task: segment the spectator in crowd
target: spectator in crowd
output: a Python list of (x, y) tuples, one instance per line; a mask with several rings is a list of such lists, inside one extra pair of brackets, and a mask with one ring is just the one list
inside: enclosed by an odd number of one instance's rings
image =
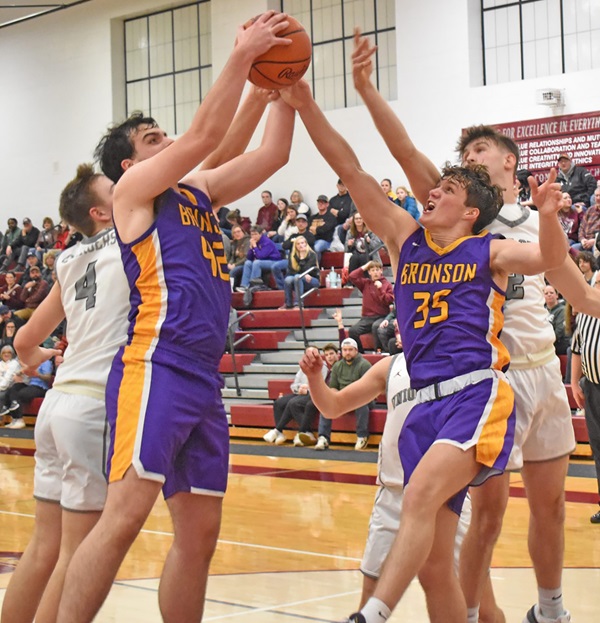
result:
[(34, 249), (30, 249), (27, 256), (25, 269), (23, 272), (19, 281), (20, 285), (22, 286), (26, 283), (31, 280), (30, 273), (31, 268), (35, 266), (40, 268), (40, 272), (42, 270), (42, 266), (40, 265), (40, 261)]
[(14, 322), (17, 330), (23, 325), (25, 321), (16, 316), (13, 311), (6, 305), (2, 304), (0, 307), (0, 331), (3, 332), (6, 326), (10, 322)]
[(13, 310), (17, 310), (22, 308), (23, 304), (21, 300), (21, 286), (17, 281), (14, 271), (10, 271), (5, 274), (5, 284), (0, 287), (0, 303), (8, 307)]
[(243, 270), (241, 284), (235, 291), (245, 292), (249, 285), (251, 280), (261, 278), (263, 270), (270, 271), (273, 264), (277, 261), (281, 259), (280, 252), (273, 241), (266, 235), (261, 227), (256, 226), (252, 226), (250, 234), (250, 241), (249, 248)]
[(24, 320), (29, 319), (35, 310), (49, 293), (49, 286), (47, 282), (42, 279), (40, 267), (34, 265), (30, 270), (30, 281), (24, 284), (21, 293), (21, 300), (23, 304), (23, 308), (15, 312), (15, 315)]
[(9, 257), (12, 253), (13, 246), (20, 238), (21, 234), (21, 230), (17, 225), (18, 223), (16, 218), (12, 217), (7, 220), (8, 227), (3, 236), (0, 255), (0, 273), (5, 272), (8, 268), (10, 262)]
[(396, 202), (398, 198), (392, 189), (392, 181), (388, 178), (383, 178), (380, 183), (381, 187), (385, 193), (391, 201)]
[[(570, 381), (573, 395), (579, 408), (584, 410), (590, 445), (595, 464), (599, 496), (598, 501), (600, 505), (600, 358), (600, 319), (584, 314), (579, 314), (576, 328), (573, 336), (572, 347), (571, 374)], [(600, 509), (589, 518), (592, 524), (600, 524)], [(600, 279), (596, 279), (594, 287), (600, 288)]]
[(290, 196), (290, 205), (292, 204), (296, 205), (298, 213), (305, 213), (310, 218), (311, 214), (311, 210), (309, 206), (304, 202), (304, 198), (302, 193), (297, 190), (293, 190)]
[(15, 336), (17, 332), (17, 328), (16, 324), (14, 320), (10, 320), (3, 324), (3, 328), (0, 340), (0, 346), (7, 346), (5, 345), (13, 346)]
[(57, 236), (54, 248), (59, 250), (63, 250), (66, 246), (71, 234), (70, 230), (69, 225), (62, 221), (56, 226), (57, 232)]
[(25, 217), (22, 222), (21, 234), (11, 246), (10, 254), (7, 247), (7, 259), (1, 270), (6, 270), (12, 262), (16, 262), (15, 272), (20, 272), (24, 270), (27, 256), (30, 250), (35, 253), (35, 247), (40, 233), (38, 228), (34, 227), (30, 218)]
[(39, 233), (35, 248), (39, 260), (41, 261), (46, 251), (54, 248), (58, 235), (58, 231), (54, 224), (53, 220), (49, 217), (44, 217), (42, 224), (42, 229)]
[(420, 214), (415, 197), (407, 187), (403, 186), (398, 186), (396, 189), (396, 197), (397, 195), (396, 203), (407, 211), (415, 220), (419, 220)]
[(531, 190), (528, 179), (532, 174), (528, 169), (521, 169), (516, 172), (516, 188), (518, 196), (517, 198), (518, 204), (536, 209), (536, 208), (531, 199)]
[(250, 246), (250, 237), (244, 231), (240, 225), (234, 225), (231, 230), (232, 241), (230, 246), (230, 250), (227, 259), (232, 289), (235, 289), (239, 284)]
[(35, 398), (43, 398), (50, 387), (53, 379), (54, 366), (52, 360), (46, 360), (35, 370), (27, 370), (28, 377), (22, 372), (15, 377), (15, 382), (9, 390), (7, 400), (8, 405), (4, 411), (0, 411), (0, 415), (5, 415), (9, 414), (12, 418), (12, 422), (5, 427), (9, 429), (22, 429), (26, 427), (23, 418), (22, 406), (30, 402)]
[(231, 225), (227, 219), (227, 216), (230, 212), (229, 208), (225, 206), (221, 206), (218, 210), (214, 210), (215, 215), (218, 220), (219, 226), (223, 234), (229, 238), (231, 238)]
[(20, 365), (13, 348), (12, 344), (3, 344), (0, 350), (0, 422), (9, 411), (8, 393), (15, 381), (15, 378), (20, 371)]
[[(298, 229), (296, 225), (296, 218), (298, 214), (298, 206), (295, 204), (290, 204), (286, 210), (286, 215), (279, 227), (277, 232), (281, 242), (285, 242), (287, 240), (294, 234), (298, 233)], [(303, 212), (308, 218), (309, 216), (307, 212)]]
[[(312, 422), (318, 412), (310, 398), (307, 378), (299, 368), (290, 387), (292, 392), (291, 394), (282, 395), (275, 400), (273, 406), (275, 423), (275, 427), (266, 433), (263, 438), (266, 442), (278, 445), (285, 443), (286, 438), (282, 431), (294, 419), (300, 428), (293, 440), (294, 446), (315, 445), (316, 439), (311, 430)], [(337, 346), (328, 343), (324, 348), (326, 362), (331, 361), (328, 365), (323, 366), (322, 371), (325, 382), (329, 381), (331, 367), (337, 360)], [(305, 442), (299, 437), (302, 432)]]
[(263, 204), (261, 208), (260, 206), (255, 224), (263, 228), (268, 233), (271, 229), (278, 210), (277, 205), (272, 202), (272, 193), (267, 190), (262, 190), (261, 197)]
[(559, 212), (558, 217), (562, 227), (567, 237), (570, 246), (573, 247), (579, 243), (578, 235), (583, 209), (580, 204), (578, 208), (573, 207), (571, 196), (565, 192), (563, 194), (563, 206)]
[(349, 232), (345, 244), (345, 252), (351, 254), (349, 261), (348, 268), (350, 273), (366, 263), (371, 259), (381, 263), (381, 258), (376, 250), (383, 246), (381, 240), (369, 230), (360, 213), (356, 212), (351, 218)]
[[(382, 349), (382, 345), (377, 334), (377, 329), (390, 312), (390, 307), (394, 302), (393, 286), (383, 275), (382, 263), (371, 260), (349, 274), (350, 281), (361, 291), (363, 297), (361, 315), (360, 320), (349, 329), (349, 337), (355, 339), (361, 354), (364, 350), (360, 338), (361, 334), (372, 333), (375, 349)], [(368, 272), (368, 277), (365, 277), (365, 272)]]
[[(371, 365), (358, 351), (357, 341), (350, 337), (343, 340), (341, 346), (342, 358), (332, 366), (329, 385), (332, 389), (341, 390), (360, 378), (370, 369)], [(355, 410), (357, 439), (355, 445), (355, 450), (362, 450), (367, 447), (369, 434), (369, 411), (371, 404), (370, 402)], [(321, 414), (319, 420), (318, 439), (314, 450), (325, 450), (329, 447), (331, 438), (332, 421)]]
[(249, 217), (242, 217), (239, 209), (235, 209), (229, 211), (225, 219), (230, 223), (232, 229), (234, 225), (239, 225), (246, 233), (250, 233), (251, 223)]
[(567, 334), (565, 320), (565, 301), (559, 298), (557, 291), (552, 285), (545, 285), (544, 292), (545, 306), (549, 313), (548, 320), (552, 324), (555, 334), (555, 339), (554, 346), (557, 355), (566, 355), (570, 344), (570, 338)]
[(563, 191), (568, 192), (571, 197), (574, 204), (581, 203), (586, 206), (590, 206), (590, 198), (597, 186), (596, 178), (584, 167), (574, 165), (571, 160), (570, 156), (566, 153), (561, 153), (558, 158), (558, 173), (557, 182), (561, 184)]
[(53, 275), (56, 263), (57, 250), (51, 249), (44, 254), (43, 259), (43, 266), (41, 270), (42, 278), (48, 283), (50, 287), (53, 285), (54, 281)]
[(287, 199), (283, 198), (279, 198), (277, 201), (277, 212), (274, 219), (270, 229), (267, 233), (268, 236), (273, 239), (274, 242), (279, 243), (283, 241), (283, 237), (278, 235), (278, 230), (283, 221), (285, 220), (289, 203)]
[(310, 225), (310, 231), (316, 238), (314, 249), (320, 259), (323, 252), (328, 250), (331, 244), (335, 230), (337, 226), (337, 218), (329, 211), (329, 201), (326, 195), (319, 195), (317, 199), (317, 208), (318, 212), (312, 219)]
[(289, 255), (295, 239), (300, 236), (303, 236), (311, 249), (314, 249), (316, 238), (308, 229), (308, 219), (306, 214), (298, 214), (295, 221), (297, 232), (291, 235), (288, 239), (283, 242), (281, 246), (287, 257), (274, 263), (271, 270), (276, 283), (277, 289), (284, 290), (284, 275), (287, 274)]
[(402, 347), (402, 343), (399, 331), (396, 315), (396, 310), (394, 305), (392, 305), (390, 312), (386, 318), (381, 322), (377, 330), (377, 333), (379, 341), (382, 345), (382, 351), (394, 355), (403, 351)]
[(341, 179), (338, 179), (337, 184), (338, 193), (329, 199), (329, 208), (332, 214), (336, 217), (338, 224), (343, 225), (356, 209), (346, 187), (343, 183)]
[[(574, 245), (576, 250), (592, 250), (596, 242), (596, 237), (599, 230), (600, 232), (600, 203), (597, 202), (597, 204), (588, 208), (583, 215), (581, 221), (578, 234), (579, 240), (579, 245)], [(600, 189), (596, 189), (595, 194), (596, 198), (600, 201)]]
[[(296, 296), (300, 296), (309, 289), (318, 288), (320, 284), (320, 274), (318, 260), (316, 252), (309, 247), (307, 240), (304, 236), (295, 236), (292, 247), (289, 255), (288, 262), (287, 274), (284, 280), (284, 291), (285, 303), (280, 309), (293, 309), (294, 292), (296, 289)], [(302, 274), (308, 270), (312, 271), (298, 280), (297, 291), (296, 288), (296, 276)]]
[(596, 268), (596, 264), (595, 259), (592, 253), (588, 251), (581, 251), (577, 256), (577, 264), (585, 279), (590, 285)]

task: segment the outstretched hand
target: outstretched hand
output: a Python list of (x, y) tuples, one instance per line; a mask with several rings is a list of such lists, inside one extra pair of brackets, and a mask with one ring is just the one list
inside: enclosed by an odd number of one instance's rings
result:
[(309, 85), (305, 80), (300, 80), (291, 86), (284, 88), (279, 91), (282, 99), (290, 106), (298, 111), (313, 100)]
[(246, 49), (250, 57), (254, 59), (267, 51), (272, 47), (276, 45), (281, 45), (286, 46), (292, 44), (292, 39), (276, 36), (281, 32), (285, 31), (289, 24), (286, 13), (279, 13), (269, 10), (243, 25), (239, 26), (235, 43), (236, 47)]
[(359, 28), (355, 28), (354, 33), (354, 50), (352, 55), (354, 87), (359, 91), (367, 85), (370, 81), (370, 77), (373, 70), (373, 63), (372, 59), (377, 49), (377, 46), (371, 45), (370, 41), (366, 37), (362, 36)]
[(557, 176), (556, 168), (552, 168), (547, 179), (542, 185), (538, 185), (537, 181), (532, 175), (528, 179), (531, 191), (531, 198), (540, 213), (545, 214), (551, 214), (559, 211), (563, 207), (564, 203), (561, 184), (556, 182)]
[(306, 350), (302, 358), (299, 363), (301, 370), (305, 373), (307, 377), (316, 376), (320, 376), (323, 363), (321, 356), (317, 348), (313, 347), (306, 348)]

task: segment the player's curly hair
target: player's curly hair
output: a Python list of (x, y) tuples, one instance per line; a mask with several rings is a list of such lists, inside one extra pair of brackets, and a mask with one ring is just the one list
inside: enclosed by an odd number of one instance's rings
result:
[(89, 213), (90, 209), (98, 203), (98, 197), (93, 187), (93, 183), (103, 175), (95, 172), (92, 164), (87, 163), (78, 165), (76, 176), (66, 185), (61, 194), (59, 205), (59, 212), (61, 219), (86, 236), (92, 236), (95, 225)]
[(99, 164), (104, 174), (116, 183), (124, 173), (121, 164), (123, 160), (131, 158), (134, 154), (134, 149), (131, 137), (137, 130), (141, 126), (157, 127), (157, 122), (151, 117), (144, 116), (143, 112), (135, 111), (122, 123), (111, 126), (98, 144), (94, 152), (95, 159)]
[(478, 234), (495, 219), (503, 205), (503, 191), (499, 186), (492, 184), (487, 168), (483, 165), (458, 166), (447, 163), (442, 170), (442, 179), (449, 179), (458, 183), (466, 192), (467, 196), (465, 202), (466, 207), (473, 207), (479, 209), (479, 215), (473, 225), (472, 233)]

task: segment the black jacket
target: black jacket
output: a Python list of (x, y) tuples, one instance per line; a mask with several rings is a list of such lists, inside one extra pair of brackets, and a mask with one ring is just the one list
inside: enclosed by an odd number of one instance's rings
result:
[(594, 177), (585, 167), (579, 166), (573, 166), (569, 172), (565, 175), (562, 171), (558, 171), (557, 181), (561, 184), (563, 192), (568, 192), (572, 199), (573, 203), (583, 203), (589, 207), (590, 203), (590, 199), (596, 189), (597, 183)]

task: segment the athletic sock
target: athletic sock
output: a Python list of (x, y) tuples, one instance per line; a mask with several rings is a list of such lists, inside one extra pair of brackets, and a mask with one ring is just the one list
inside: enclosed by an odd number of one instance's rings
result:
[(479, 606), (476, 607), (467, 609), (467, 623), (478, 623), (479, 619)]
[(365, 618), (366, 623), (384, 623), (391, 615), (391, 611), (384, 602), (372, 596), (361, 610), (361, 612)]
[(552, 619), (558, 619), (565, 611), (563, 606), (562, 593), (562, 587), (559, 587), (555, 589), (546, 589), (538, 588), (538, 596), (540, 612), (543, 616)]

